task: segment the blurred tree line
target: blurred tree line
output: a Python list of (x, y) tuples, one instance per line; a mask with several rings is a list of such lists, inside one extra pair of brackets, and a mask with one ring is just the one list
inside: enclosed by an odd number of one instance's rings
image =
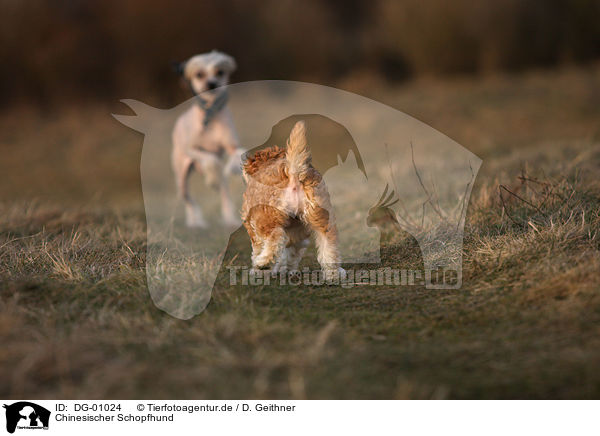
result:
[(1, 0), (0, 55), (3, 66), (0, 70), (0, 94), (4, 105), (21, 100), (49, 104), (72, 101), (133, 97), (165, 104), (181, 101), (183, 93), (169, 66), (170, 61), (187, 59), (190, 55), (217, 48), (233, 55), (240, 66), (233, 80), (279, 79), (302, 80), (330, 84), (354, 74), (364, 74), (395, 81), (421, 75), (473, 74), (501, 70), (519, 70), (536, 66), (550, 67), (562, 64), (587, 62), (600, 56), (600, 0), (502, 0), (486, 1), (464, 0), (330, 0), (274, 0), (254, 1), (232, 0), (53, 0)]

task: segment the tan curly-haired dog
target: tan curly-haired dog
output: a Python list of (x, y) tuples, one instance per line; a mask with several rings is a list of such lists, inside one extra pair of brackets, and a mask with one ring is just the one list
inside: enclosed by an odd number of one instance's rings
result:
[(338, 236), (328, 191), (321, 175), (311, 164), (311, 155), (308, 147), (304, 122), (300, 121), (296, 123), (292, 130), (285, 150), (276, 146), (258, 151), (254, 156), (248, 158), (243, 165), (243, 175), (247, 185), (243, 200), (242, 220), (252, 242), (252, 265), (254, 269), (266, 269), (273, 263), (273, 272), (297, 271), (299, 263), (308, 245), (311, 232), (315, 235), (319, 263), (327, 278), (346, 275), (340, 264), (340, 255), (338, 249)]

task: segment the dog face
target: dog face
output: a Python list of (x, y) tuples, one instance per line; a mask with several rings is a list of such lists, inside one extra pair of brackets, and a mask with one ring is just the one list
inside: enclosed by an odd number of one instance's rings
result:
[(217, 51), (213, 51), (208, 53), (197, 55), (192, 57), (181, 65), (181, 69), (184, 77), (190, 84), (194, 92), (198, 94), (206, 92), (203, 96), (214, 97), (222, 92), (219, 88), (229, 83), (229, 78), (231, 74), (236, 68), (236, 63), (232, 57), (223, 53)]

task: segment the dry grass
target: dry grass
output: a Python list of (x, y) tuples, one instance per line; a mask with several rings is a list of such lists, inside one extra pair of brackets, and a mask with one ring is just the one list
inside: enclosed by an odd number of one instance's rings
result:
[[(73, 115), (49, 120), (23, 114), (30, 127), (22, 131), (15, 127), (15, 114), (3, 118), (3, 147), (14, 151), (0, 169), (12, 185), (3, 185), (0, 215), (0, 363), (4, 376), (0, 384), (0, 396), (14, 398), (478, 398), (598, 398), (600, 394), (600, 249), (599, 125), (588, 109), (587, 97), (600, 89), (599, 70), (511, 78), (510, 86), (501, 78), (481, 83), (417, 84), (387, 93), (399, 108), (434, 122), (485, 159), (469, 205), (464, 252), (464, 285), (460, 291), (430, 291), (417, 286), (396, 289), (386, 286), (344, 289), (332, 288), (227, 287), (220, 279), (207, 310), (191, 321), (179, 321), (155, 309), (145, 284), (146, 237), (137, 167), (140, 138), (96, 114), (94, 131), (88, 130), (90, 118)], [(419, 266), (420, 258), (407, 240), (385, 250), (387, 264)], [(18, 162), (24, 158), (36, 177), (27, 181)], [(446, 115), (438, 108), (446, 102), (455, 102)], [(43, 200), (26, 201), (32, 193)], [(79, 153), (65, 162), (72, 149)]]

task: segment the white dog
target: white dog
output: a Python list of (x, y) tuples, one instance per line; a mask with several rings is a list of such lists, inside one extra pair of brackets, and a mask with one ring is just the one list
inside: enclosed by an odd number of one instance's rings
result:
[(220, 191), (222, 214), (225, 226), (236, 227), (241, 224), (230, 196), (227, 184), (228, 176), (236, 172), (241, 173), (241, 158), (244, 151), (240, 146), (231, 115), (226, 107), (227, 95), (224, 86), (228, 84), (230, 74), (237, 68), (234, 59), (226, 54), (216, 51), (195, 56), (178, 65), (178, 70), (189, 84), (196, 97), (196, 103), (179, 117), (175, 124), (172, 137), (173, 145), (172, 160), (178, 196), (184, 201), (187, 227), (207, 228), (207, 224), (200, 207), (191, 197), (188, 182), (190, 173), (194, 169), (204, 175), (207, 184)]

